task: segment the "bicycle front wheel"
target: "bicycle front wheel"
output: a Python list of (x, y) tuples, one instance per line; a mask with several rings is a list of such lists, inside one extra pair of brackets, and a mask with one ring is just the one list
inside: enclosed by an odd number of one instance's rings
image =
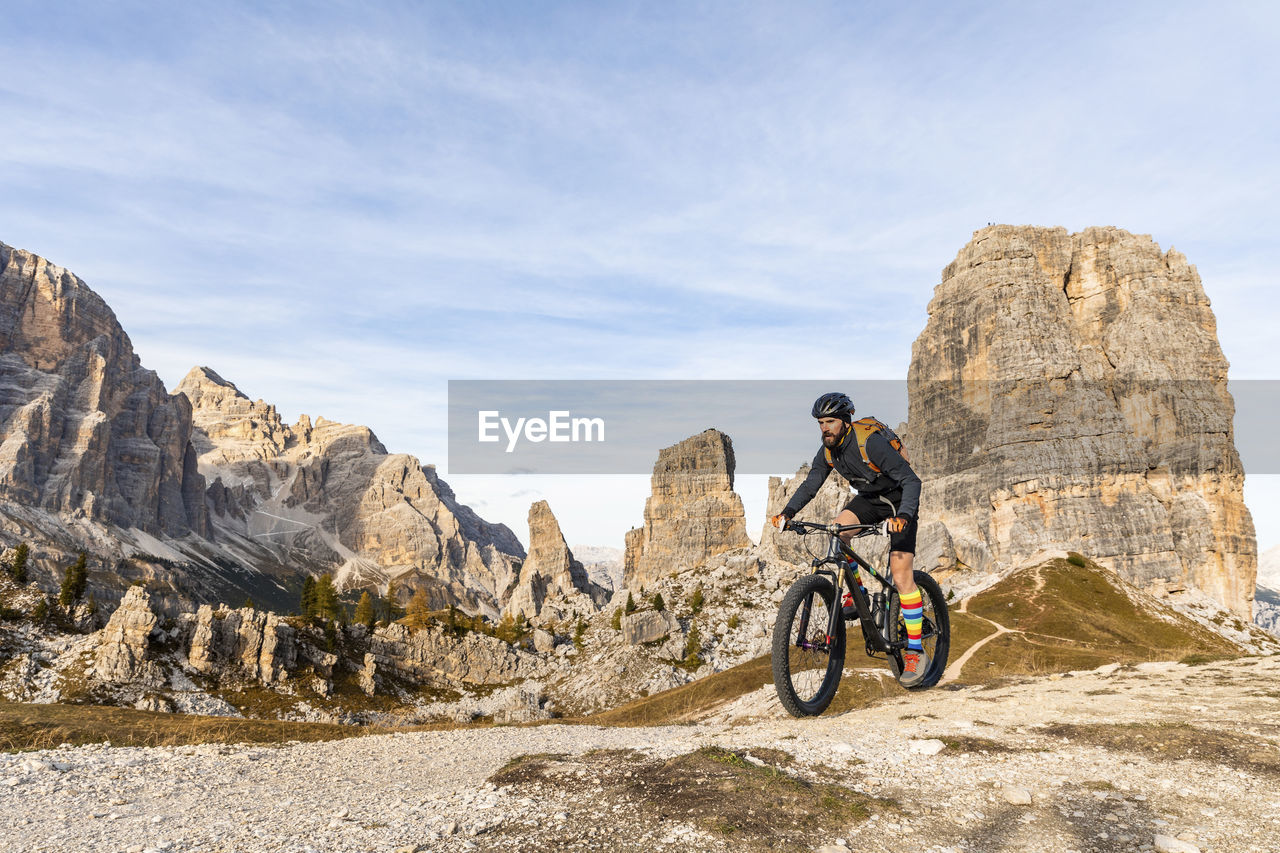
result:
[(845, 626), (842, 618), (835, 618), (835, 636), (827, 636), (832, 614), (838, 607), (834, 585), (824, 576), (812, 573), (792, 584), (780, 605), (772, 640), (772, 666), (775, 686), (780, 702), (791, 715), (798, 717), (819, 715), (827, 708), (836, 693), (842, 673), (845, 654)]

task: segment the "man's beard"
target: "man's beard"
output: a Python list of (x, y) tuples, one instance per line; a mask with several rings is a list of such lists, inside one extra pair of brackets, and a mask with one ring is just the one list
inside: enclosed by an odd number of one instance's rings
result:
[(833, 435), (825, 434), (824, 432), (822, 440), (825, 447), (832, 448), (838, 444), (843, 434), (843, 429), (842, 431)]

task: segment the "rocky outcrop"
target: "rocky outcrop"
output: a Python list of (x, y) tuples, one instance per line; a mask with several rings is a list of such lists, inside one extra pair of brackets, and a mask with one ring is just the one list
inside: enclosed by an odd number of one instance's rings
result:
[(168, 394), (157, 374), (142, 367), (129, 339), (104, 301), (75, 275), (36, 256), (0, 243), (0, 450), (0, 498), (30, 507), (155, 534), (179, 536), (207, 533), (204, 488), (189, 440), (192, 413), (185, 397)]
[(303, 417), (290, 427), (272, 405), (246, 396), (207, 366), (194, 368), (171, 396), (153, 371), (144, 369), (109, 306), (77, 276), (32, 254), (0, 244), (0, 545), (26, 541), (32, 548), (31, 573), (45, 588), (55, 588), (61, 570), (80, 550), (90, 554), (90, 590), (101, 603), (116, 600), (133, 581), (148, 582), (157, 608), (171, 614), (194, 604), (251, 599), (282, 612), (296, 606), (300, 573), (333, 572), (340, 588), (385, 588), (393, 578), (406, 593), (423, 588), (436, 608), (455, 603), (470, 612), (498, 613), (524, 551), (509, 528), (487, 523), (458, 501), (447, 485), (410, 455), (389, 454), (368, 428)]
[(155, 665), (149, 660), (150, 636), (157, 623), (157, 617), (151, 608), (148, 593), (140, 586), (133, 586), (128, 591), (103, 630), (90, 674), (101, 681), (125, 684), (158, 681)]
[(666, 639), (672, 632), (681, 630), (677, 618), (665, 611), (642, 611), (623, 616), (620, 623), (624, 642), (630, 645), (638, 645)]
[(1280, 545), (1271, 548), (1259, 556), (1255, 604), (1254, 623), (1276, 636), (1280, 636)]
[(731, 439), (717, 430), (709, 429), (660, 451), (651, 479), (652, 493), (646, 502), (643, 527), (627, 533), (624, 575), (627, 588), (639, 590), (652, 585), (661, 577), (703, 564), (711, 557), (728, 550), (750, 546), (741, 499), (733, 490), (735, 460)]
[(946, 269), (931, 301), (927, 326), (914, 345), (909, 380), (910, 429), (905, 439), (924, 484), (923, 515), (946, 526), (924, 534), (944, 563), (993, 569), (1025, 562), (1043, 549), (1081, 550), (1140, 588), (1161, 594), (1194, 586), (1243, 616), (1251, 611), (1257, 551), (1251, 517), (1242, 500), (1243, 471), (1232, 440), (1233, 401), (1226, 388), (1227, 364), (1217, 340), (1214, 318), (1195, 268), (1176, 250), (1163, 251), (1149, 238), (1113, 228), (1092, 228), (1078, 234), (1047, 228), (997, 226), (981, 230)]
[(586, 616), (598, 610), (608, 597), (608, 592), (590, 580), (585, 569), (569, 549), (558, 523), (547, 502), (539, 501), (531, 505), (528, 517), (530, 548), (520, 571), (519, 580), (505, 605), (505, 612), (512, 615), (523, 614), (532, 621), (559, 621), (572, 616)]
[(414, 631), (400, 624), (393, 624), (374, 632), (370, 639), (370, 657), (366, 658), (366, 667), (370, 674), (388, 672), (413, 683), (442, 684), (494, 685), (544, 675), (549, 667), (538, 656), (516, 648), (500, 640), (483, 634), (469, 633), (459, 637), (437, 625)]
[(269, 684), (284, 681), (296, 665), (297, 653), (294, 628), (277, 615), (248, 608), (233, 610), (204, 605), (196, 612), (187, 654), (189, 665), (196, 672), (211, 674), (225, 667), (231, 667), (250, 677)]
[(488, 524), (459, 502), (431, 466), (424, 467), (412, 455), (390, 454), (369, 428), (301, 416), (297, 425), (284, 424), (271, 404), (250, 399), (209, 368), (197, 367), (177, 387), (193, 404), (193, 439), (201, 471), (213, 484), (209, 489), (215, 527), (223, 537), (252, 541), (256, 547), (315, 572), (331, 571), (339, 588), (373, 587), (384, 591), (392, 579), (405, 591), (425, 589), (434, 609), (456, 604), (467, 610), (497, 614), (505, 591), (512, 585), (523, 550), (507, 526)]

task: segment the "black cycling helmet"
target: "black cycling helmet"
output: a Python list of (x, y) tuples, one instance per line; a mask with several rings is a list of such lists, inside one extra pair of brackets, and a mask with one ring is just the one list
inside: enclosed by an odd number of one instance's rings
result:
[(821, 395), (815, 402), (812, 409), (812, 416), (816, 419), (828, 417), (837, 417), (847, 422), (851, 421), (855, 408), (853, 403), (847, 395), (837, 392), (833, 392)]

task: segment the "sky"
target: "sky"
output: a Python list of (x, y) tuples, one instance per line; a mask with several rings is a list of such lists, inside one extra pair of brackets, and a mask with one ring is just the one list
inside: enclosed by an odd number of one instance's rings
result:
[[(547, 497), (571, 543), (621, 546), (624, 529), (641, 522), (648, 478), (450, 477), (445, 453), (448, 379), (902, 379), (943, 266), (987, 222), (1064, 226), (1117, 225), (1183, 251), (1202, 274), (1234, 379), (1278, 379), (1272, 344), (1280, 313), (1269, 287), (1279, 263), (1280, 113), (1269, 105), (1280, 86), (1280, 6), (1230, 3), (925, 4), (819, 3), (106, 3), (9, 0), (0, 52), (0, 239), (75, 271), (111, 304), (143, 361), (172, 389), (193, 365), (207, 365), (294, 421), (301, 413), (371, 426), (387, 447), (438, 465), (462, 500), (525, 538), (528, 503)], [(1280, 476), (1250, 474), (1245, 488), (1263, 550), (1280, 543)], [(753, 535), (763, 522), (765, 478), (739, 480)]]

